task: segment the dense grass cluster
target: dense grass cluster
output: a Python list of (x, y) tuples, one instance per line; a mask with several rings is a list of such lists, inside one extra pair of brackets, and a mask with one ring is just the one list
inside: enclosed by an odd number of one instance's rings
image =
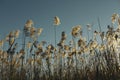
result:
[[(55, 45), (51, 44), (48, 44), (47, 41), (39, 41), (38, 39), (43, 29), (41, 28), (37, 28), (33, 27), (33, 23), (32, 20), (28, 20), (25, 25), (23, 31), (21, 31), (17, 30), (9, 33), (6, 37), (6, 38), (0, 41), (0, 80), (120, 80), (120, 19), (118, 14), (113, 14), (111, 20), (112, 18), (112, 25), (108, 25), (108, 29), (105, 33), (101, 31), (101, 26), (99, 26), (100, 30), (98, 31), (94, 31), (93, 35), (93, 39), (89, 40), (90, 35), (88, 34), (87, 41), (85, 38), (82, 34), (82, 27), (79, 25), (73, 27), (71, 31), (72, 40), (68, 41), (66, 40), (67, 38), (67, 34), (63, 31), (61, 34), (61, 38), (59, 42), (60, 43), (56, 43), (56, 29), (54, 29), (55, 33)], [(60, 19), (56, 16), (54, 19), (55, 28), (60, 25)], [(22, 32), (22, 37), (23, 35), (22, 42), (22, 47), (18, 47), (21, 45), (17, 40), (20, 32)], [(91, 25), (87, 25), (88, 31), (87, 29), (88, 33), (90, 32), (91, 28)], [(114, 28), (114, 24), (117, 24), (117, 29)], [(4, 44), (8, 44), (8, 45), (7, 49), (3, 47), (7, 46)]]

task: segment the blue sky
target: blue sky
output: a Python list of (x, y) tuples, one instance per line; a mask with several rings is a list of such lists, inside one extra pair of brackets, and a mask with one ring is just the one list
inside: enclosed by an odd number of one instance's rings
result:
[(59, 16), (59, 17), (61, 20), (61, 24), (58, 28), (57, 26), (57, 41), (60, 40), (60, 34), (63, 30), (64, 31), (70, 36), (70, 32), (72, 27), (80, 24), (81, 25), (83, 29), (83, 33), (86, 34), (86, 24), (90, 24), (93, 23), (93, 30), (98, 30), (98, 26), (97, 19), (99, 16), (103, 32), (105, 30), (107, 25), (110, 24), (111, 24), (111, 22), (110, 18), (113, 13), (120, 13), (120, 0), (0, 0), (0, 33), (2, 38), (11, 31), (18, 29), (22, 30), (26, 21), (29, 19), (32, 19), (35, 27), (39, 27), (43, 28), (43, 32), (41, 36), (40, 35), (40, 40), (45, 40), (49, 41), (49, 40), (53, 41), (54, 37), (53, 28), (53, 20), (54, 16)]

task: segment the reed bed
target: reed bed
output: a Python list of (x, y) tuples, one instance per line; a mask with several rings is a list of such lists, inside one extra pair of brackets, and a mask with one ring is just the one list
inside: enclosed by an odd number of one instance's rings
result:
[[(106, 32), (102, 32), (101, 30), (101, 26), (99, 25), (100, 30), (99, 31), (95, 30), (93, 34), (93, 38), (91, 40), (90, 37), (91, 37), (89, 34), (92, 27), (88, 23), (87, 28), (88, 36), (86, 37), (88, 40), (85, 39), (85, 36), (82, 35), (82, 29), (81, 25), (74, 26), (71, 30), (71, 34), (72, 38), (71, 41), (67, 41), (67, 34), (63, 31), (61, 34), (61, 38), (59, 42), (60, 43), (57, 43), (56, 38), (56, 27), (60, 25), (60, 21), (59, 17), (55, 16), (54, 21), (54, 27), (55, 40), (55, 44), (48, 44), (47, 41), (39, 41), (38, 37), (39, 38), (43, 30), (42, 28), (35, 28), (32, 20), (28, 20), (25, 24), (24, 28), (22, 31), (17, 30), (15, 31), (10, 32), (5, 38), (0, 41), (0, 80), (120, 80), (120, 19), (118, 14), (113, 14), (111, 18), (112, 22), (112, 25), (108, 25), (107, 27), (107, 31)], [(22, 33), (22, 47), (19, 46), (21, 45), (18, 41), (19, 36), (20, 32)], [(115, 23), (117, 25), (117, 29), (113, 28)], [(7, 43), (7, 48), (6, 46)]]

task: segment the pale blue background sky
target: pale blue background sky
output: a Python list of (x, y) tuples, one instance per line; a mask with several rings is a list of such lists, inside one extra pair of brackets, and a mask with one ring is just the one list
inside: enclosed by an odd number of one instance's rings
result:
[(53, 20), (54, 16), (59, 16), (59, 17), (61, 20), (61, 24), (58, 28), (57, 26), (57, 41), (60, 40), (60, 33), (65, 30), (69, 37), (70, 36), (70, 32), (72, 27), (79, 24), (83, 27), (84, 33), (85, 35), (86, 33), (86, 24), (91, 23), (89, 24), (94, 23), (93, 30), (99, 29), (98, 28), (97, 18), (99, 17), (101, 22), (102, 30), (105, 30), (107, 25), (110, 24), (111, 24), (111, 22), (110, 18), (113, 13), (120, 13), (120, 0), (0, 0), (0, 34), (5, 36), (8, 33), (13, 30), (19, 29), (22, 30), (26, 21), (26, 20), (31, 19), (34, 21), (35, 25), (35, 27), (42, 27), (44, 30), (40, 38), (40, 40), (45, 40), (49, 41), (48, 39), (52, 40), (52, 42), (54, 37), (53, 28)]

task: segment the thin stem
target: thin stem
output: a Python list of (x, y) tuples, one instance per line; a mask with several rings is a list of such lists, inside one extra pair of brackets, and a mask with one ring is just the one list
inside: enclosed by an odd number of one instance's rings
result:
[(56, 26), (54, 26), (54, 31), (55, 37), (54, 35), (55, 39), (55, 48), (56, 46)]
[[(98, 16), (98, 26), (101, 34), (102, 34), (101, 29), (100, 20)], [(102, 43), (103, 45), (103, 40), (101, 36)]]
[(98, 16), (98, 26), (101, 33), (101, 29), (100, 20)]
[(88, 41), (89, 43), (89, 30), (87, 30)]
[(36, 76), (35, 72), (36, 74), (35, 65), (35, 58), (36, 60), (35, 55), (34, 53), (34, 64), (33, 62), (34, 68), (34, 80), (35, 78), (35, 74)]

